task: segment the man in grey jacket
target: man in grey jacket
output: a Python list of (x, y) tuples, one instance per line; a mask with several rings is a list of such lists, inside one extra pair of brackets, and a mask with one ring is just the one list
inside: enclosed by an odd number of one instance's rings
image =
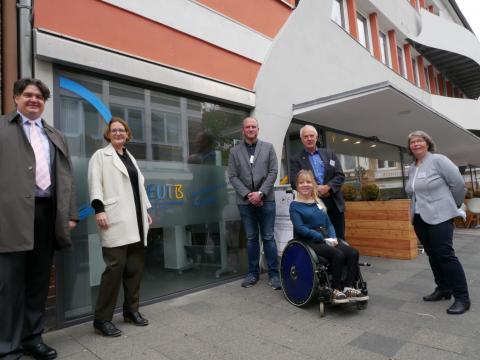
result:
[(23, 355), (29, 355), (37, 359), (53, 359), (57, 357), (56, 351), (43, 342), (44, 313), (49, 285), (51, 268), (54, 250), (71, 246), (70, 231), (75, 227), (77, 216), (75, 207), (72, 168), (66, 143), (59, 131), (49, 125), (41, 118), (46, 101), (50, 95), (49, 88), (38, 79), (23, 78), (14, 83), (14, 99), (17, 110), (0, 118), (0, 305), (0, 359), (18, 359)]
[(276, 290), (281, 289), (278, 272), (277, 257), (277, 249), (274, 237), (275, 207), (275, 197), (273, 188), (278, 172), (277, 158), (272, 144), (257, 139), (259, 130), (257, 119), (248, 116), (243, 122), (243, 132), (244, 140), (235, 146), (230, 153), (228, 168), (229, 179), (237, 195), (237, 203), (247, 237), (248, 273), (241, 285), (246, 288), (253, 286), (258, 282), (260, 274), (259, 263), (260, 254), (259, 237), (259, 228), (261, 235), (265, 255), (267, 261), (270, 286)]

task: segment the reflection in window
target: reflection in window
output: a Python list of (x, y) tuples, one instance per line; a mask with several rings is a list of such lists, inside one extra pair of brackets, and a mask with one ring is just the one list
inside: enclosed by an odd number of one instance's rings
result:
[(359, 189), (362, 184), (374, 182), (380, 187), (380, 197), (384, 199), (397, 198), (404, 198), (400, 152), (398, 147), (363, 138), (345, 135), (331, 131), (326, 132), (327, 147), (335, 151), (342, 165), (345, 175), (345, 182), (354, 184)]
[(398, 46), (397, 49), (398, 56), (398, 60), (400, 75), (403, 77), (405, 77), (405, 66), (403, 52), (402, 48)]
[(359, 42), (368, 50), (370, 49), (369, 44), (368, 38), (368, 34), (367, 19), (363, 16), (361, 14), (357, 13), (357, 24), (358, 30)]
[(387, 35), (384, 33), (380, 31), (379, 33), (380, 47), (381, 61), (386, 65), (390, 67), (391, 65), (388, 50)]
[(341, 155), (341, 160), (342, 166), (344, 170), (353, 170), (355, 169), (357, 164), (356, 161), (356, 157), (351, 155)]
[(418, 68), (417, 63), (415, 59), (412, 59), (413, 70), (414, 80), (414, 84), (418, 86), (419, 86)]
[[(246, 240), (243, 234), (233, 189), (227, 184), (225, 176), (229, 153), (234, 144), (242, 139), (242, 121), (249, 114), (246, 110), (159, 91), (69, 72), (56, 70), (55, 80), (62, 76), (83, 84), (110, 107), (111, 114), (126, 119), (133, 132), (133, 140), (126, 146), (137, 160), (145, 178), (147, 191), (152, 207), (149, 212), (154, 221), (149, 233), (149, 242), (142, 288), (141, 301), (146, 301), (173, 293), (211, 284), (246, 272)], [(66, 321), (90, 315), (98, 292), (99, 278), (104, 267), (98, 233), (94, 220), (90, 217), (79, 223), (72, 235), (76, 245), (70, 253), (63, 255), (61, 275), (57, 288), (63, 299), (60, 311)], [(78, 204), (85, 207), (89, 205), (88, 188), (86, 178), (88, 161), (93, 153), (106, 145), (103, 136), (105, 121), (89, 103), (64, 88), (54, 93), (55, 125), (65, 134), (72, 156)]]
[(343, 0), (335, 0), (333, 1), (332, 12), (332, 18), (337, 24), (343, 28), (345, 28), (345, 20), (343, 4)]
[(426, 91), (429, 91), (430, 93), (430, 82), (428, 74), (428, 71), (426, 67), (423, 69), (425, 76), (425, 81), (426, 87)]
[(379, 158), (378, 163), (378, 168), (393, 168), (397, 166), (396, 162), (395, 161), (381, 160)]
[(82, 123), (78, 120), (82, 112), (82, 101), (78, 99), (64, 96), (62, 96), (60, 106), (60, 110), (62, 114), (60, 121), (59, 127), (65, 136), (70, 136), (80, 134), (82, 127)]

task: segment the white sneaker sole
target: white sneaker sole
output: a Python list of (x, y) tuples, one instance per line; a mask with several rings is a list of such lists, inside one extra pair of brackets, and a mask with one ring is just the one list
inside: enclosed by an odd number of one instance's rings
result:
[(369, 300), (369, 296), (367, 295), (368, 296), (354, 297), (349, 298), (347, 299), (351, 302), (368, 301)]
[(347, 303), (350, 301), (347, 299), (333, 299), (330, 301), (334, 304), (342, 304)]

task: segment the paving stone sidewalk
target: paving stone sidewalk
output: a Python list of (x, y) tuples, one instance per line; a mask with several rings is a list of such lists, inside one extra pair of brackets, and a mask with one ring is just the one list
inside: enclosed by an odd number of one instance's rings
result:
[(325, 359), (412, 360), (420, 359), (453, 360), (480, 359), (480, 229), (458, 229), (455, 234), (455, 247), (466, 272), (472, 301), (472, 309), (464, 315), (457, 316), (447, 315), (445, 311), (452, 301), (425, 303), (420, 298), (433, 290), (433, 281), (426, 256), (420, 254), (416, 260), (405, 261), (363, 256), (360, 260), (370, 262), (373, 266), (361, 268), (368, 283), (370, 301), (367, 309), (358, 311), (353, 306), (326, 307), (326, 316), (320, 319), (316, 304), (306, 308), (296, 308), (285, 300), (281, 291), (269, 289), (265, 276), (254, 288), (242, 289), (239, 280), (178, 298), (143, 307), (142, 312), (150, 321), (150, 325), (142, 328), (123, 323), (120, 316), (115, 317), (115, 322), (125, 334), (118, 338), (105, 338), (94, 334), (91, 322), (45, 334), (45, 341), (56, 348), (60, 358), (71, 360), (109, 359), (208, 360), (250, 359), (301, 360)]

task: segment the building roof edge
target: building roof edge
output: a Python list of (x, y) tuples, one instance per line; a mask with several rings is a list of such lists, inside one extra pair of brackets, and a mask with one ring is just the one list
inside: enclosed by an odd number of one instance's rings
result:
[(466, 28), (470, 31), (475, 34), (473, 30), (465, 17), (459, 7), (455, 0), (449, 0), (449, 2), (459, 18), (462, 22), (465, 27)]

